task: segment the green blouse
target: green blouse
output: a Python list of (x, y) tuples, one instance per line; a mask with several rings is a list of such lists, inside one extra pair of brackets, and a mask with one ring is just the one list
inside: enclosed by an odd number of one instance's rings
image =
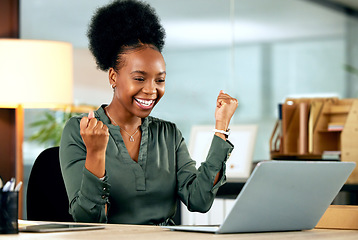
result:
[[(160, 224), (167, 223), (176, 213), (176, 202), (178, 198), (186, 205), (189, 211), (205, 212), (209, 210), (219, 187), (225, 183), (225, 163), (233, 148), (232, 144), (214, 135), (206, 161), (197, 170), (194, 162), (190, 157), (188, 150), (181, 133), (173, 123), (161, 120), (150, 116), (142, 120), (141, 130), (142, 134), (139, 153), (138, 162), (133, 161), (130, 157), (124, 143), (118, 127), (111, 124), (104, 111), (104, 104), (95, 113), (95, 117), (108, 126), (110, 135), (106, 151), (106, 175), (104, 179), (100, 179), (93, 175), (84, 167), (86, 158), (86, 148), (80, 133), (80, 125), (81, 116), (71, 118), (67, 123), (63, 131), (60, 148), (60, 160), (62, 172), (70, 204), (69, 211), (76, 222), (99, 222), (137, 224)], [(222, 177), (214, 187), (213, 184), (216, 174), (222, 170)], [(107, 216), (105, 212), (105, 206), (107, 202), (109, 206)]]

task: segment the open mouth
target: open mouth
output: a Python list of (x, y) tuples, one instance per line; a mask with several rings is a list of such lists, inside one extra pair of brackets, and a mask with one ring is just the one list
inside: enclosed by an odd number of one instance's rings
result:
[(134, 99), (139, 107), (146, 110), (149, 109), (150, 109), (154, 106), (155, 100), (147, 100), (135, 98)]

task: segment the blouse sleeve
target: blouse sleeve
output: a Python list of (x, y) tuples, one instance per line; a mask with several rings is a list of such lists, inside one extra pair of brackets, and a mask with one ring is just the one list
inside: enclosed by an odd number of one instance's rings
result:
[[(226, 181), (225, 171), (226, 167), (226, 162), (233, 149), (233, 145), (229, 141), (225, 141), (214, 134), (212, 142), (206, 159), (197, 170), (195, 166), (197, 164), (191, 158), (184, 140), (178, 129), (176, 138), (177, 142), (176, 159), (177, 157), (177, 178), (178, 194), (183, 203), (186, 205), (189, 211), (206, 212), (209, 210), (213, 202), (219, 187), (223, 185)], [(221, 171), (221, 179), (214, 185), (215, 176)]]
[(63, 177), (70, 205), (69, 208), (69, 212), (76, 222), (107, 222), (107, 217), (105, 211), (105, 206), (108, 201), (110, 187), (107, 176), (102, 180), (98, 178), (85, 168), (86, 152), (86, 148), (80, 135), (79, 118), (74, 117), (68, 121), (63, 131), (60, 146), (60, 163)]

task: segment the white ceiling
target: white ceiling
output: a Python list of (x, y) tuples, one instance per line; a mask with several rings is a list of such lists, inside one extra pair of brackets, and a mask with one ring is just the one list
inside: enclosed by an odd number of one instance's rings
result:
[[(157, 11), (167, 32), (167, 47), (208, 46), (221, 46), (231, 44), (233, 40), (240, 43), (263, 41), (283, 40), (314, 37), (338, 36), (344, 34), (346, 17), (338, 12), (304, 0), (179, 0), (147, 0)], [(97, 7), (109, 1), (99, 0), (21, 0), (21, 26), (21, 38), (57, 40), (71, 42), (76, 48), (83, 48), (87, 47), (86, 31), (89, 20)], [(348, 4), (358, 5), (358, 0), (350, 0)], [(334, 0), (343, 2), (348, 0)]]

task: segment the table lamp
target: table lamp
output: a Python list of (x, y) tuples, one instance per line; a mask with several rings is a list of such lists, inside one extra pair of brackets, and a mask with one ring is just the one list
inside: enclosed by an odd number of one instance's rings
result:
[[(6, 181), (15, 176), (18, 183), (23, 180), (23, 168), (22, 147), (24, 131), (24, 108), (49, 108), (72, 104), (73, 100), (73, 68), (72, 45), (69, 43), (53, 41), (35, 40), (11, 39), (0, 39), (0, 154), (0, 176)], [(19, 203), (19, 217), (22, 213), (22, 197), (20, 192)]]

